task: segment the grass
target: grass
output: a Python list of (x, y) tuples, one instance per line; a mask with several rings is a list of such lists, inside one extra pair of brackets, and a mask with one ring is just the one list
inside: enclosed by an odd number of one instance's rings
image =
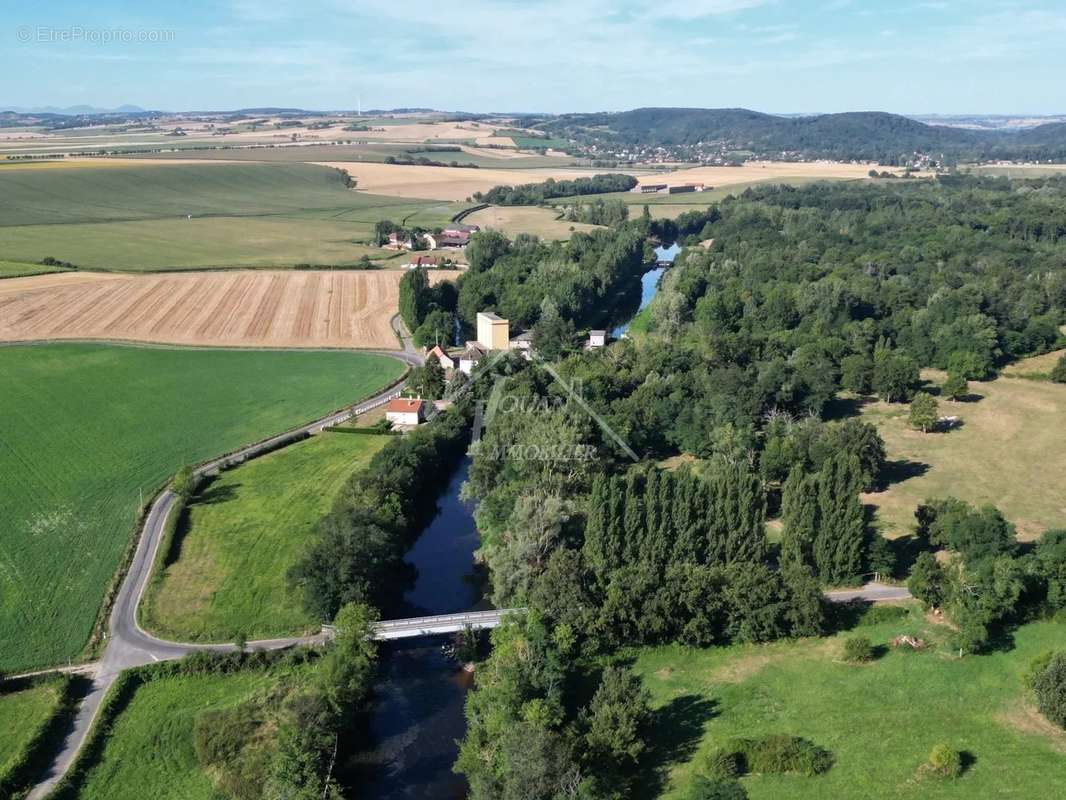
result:
[(40, 727), (56, 713), (62, 698), (59, 680), (45, 678), (36, 681), (28, 687), (0, 693), (0, 784), (7, 777), (11, 769), (23, 760), (26, 750), (31, 744)]
[[(933, 630), (916, 607), (905, 620), (861, 628), (833, 638), (698, 650), (676, 646), (637, 651), (634, 668), (651, 692), (656, 713), (642, 797), (681, 798), (709, 752), (730, 737), (785, 733), (804, 737), (832, 752), (836, 763), (826, 774), (814, 778), (762, 775), (741, 779), (751, 799), (842, 800), (992, 798), (1035, 800), (1057, 797), (1066, 781), (1066, 732), (1053, 728), (1033, 710), (1020, 678), (1035, 655), (1062, 645), (1066, 624), (1033, 623), (1017, 630), (1012, 649), (960, 659), (938, 650), (917, 653), (888, 650), (885, 646), (892, 637), (904, 633), (918, 634), (928, 641), (944, 638), (944, 629)], [(958, 780), (943, 782), (916, 774), (936, 742), (945, 742), (967, 753), (970, 765)], [(869, 665), (848, 665), (841, 660), (844, 637), (858, 633), (869, 637), (884, 653)]]
[(568, 240), (573, 231), (586, 231), (596, 230), (599, 226), (557, 219), (559, 213), (554, 209), (532, 206), (491, 206), (471, 214), (464, 218), (464, 223), (498, 230), (512, 238), (521, 233), (533, 234), (547, 241)]
[(0, 279), (36, 275), (64, 271), (61, 268), (34, 263), (0, 260)]
[[(993, 503), (1016, 525), (1021, 539), (1033, 539), (1052, 527), (1066, 527), (1066, 496), (1062, 491), (1062, 478), (1066, 468), (1066, 385), (1004, 376), (990, 382), (970, 382), (972, 402), (939, 401), (941, 416), (959, 416), (962, 426), (949, 432), (923, 434), (907, 425), (908, 406), (901, 404), (870, 403), (862, 409), (863, 418), (877, 426), (886, 444), (887, 456), (899, 478), (884, 492), (866, 495), (864, 499), (876, 507), (878, 525), (888, 537), (910, 532), (914, 525), (913, 511), (926, 498), (953, 495), (974, 504)], [(1031, 369), (1022, 361), (1016, 369)]]
[(60, 166), (48, 169), (0, 168), (0, 258), (33, 262), (50, 256), (86, 267), (125, 270), (216, 267), (289, 266), (298, 263), (351, 264), (364, 255), (383, 256), (384, 252), (368, 245), (375, 222), (385, 219), (428, 227), (444, 225), (462, 205), (378, 196), (350, 190), (338, 170), (309, 164), (214, 164), (152, 165), (106, 162), (104, 166)]
[(370, 394), (403, 373), (403, 365), (390, 358), (358, 353), (192, 350), (76, 344), (0, 346), (0, 373), (5, 377), (0, 409), (4, 425), (0, 458), (3, 492), (0, 496), (0, 641), (0, 670), (32, 669), (78, 658), (86, 646), (106, 590), (128, 546), (140, 504), (182, 464), (199, 461), (281, 431)]
[(89, 770), (77, 796), (81, 800), (141, 800), (149, 796), (155, 800), (217, 800), (219, 796), (206, 772), (200, 766), (193, 746), (193, 728), (197, 716), (207, 710), (235, 706), (259, 692), (268, 691), (278, 680), (271, 672), (247, 671), (225, 675), (176, 676), (154, 679), (138, 687), (129, 702), (116, 719), (100, 758)]
[(181, 641), (229, 641), (240, 631), (252, 639), (277, 637), (311, 629), (321, 620), (309, 619), (285, 579), (287, 569), (296, 562), (317, 522), (326, 514), (347, 478), (361, 467), (388, 441), (388, 437), (327, 432), (247, 463), (213, 480), (190, 506), (173, 548), (174, 560), (151, 590), (143, 606), (142, 623), (160, 636)]

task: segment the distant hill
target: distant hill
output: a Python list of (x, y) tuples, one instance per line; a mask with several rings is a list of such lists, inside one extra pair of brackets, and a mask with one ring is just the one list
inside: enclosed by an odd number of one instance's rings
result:
[(586, 144), (633, 147), (693, 148), (701, 144), (763, 157), (825, 158), (841, 160), (874, 160), (887, 164), (905, 163), (916, 152), (951, 161), (991, 158), (1020, 158), (1066, 160), (1066, 123), (1053, 123), (1019, 131), (969, 129), (926, 124), (907, 117), (881, 112), (852, 112), (800, 117), (785, 117), (744, 109), (642, 108), (619, 113), (569, 114), (543, 120), (536, 126), (558, 136), (566, 136)]

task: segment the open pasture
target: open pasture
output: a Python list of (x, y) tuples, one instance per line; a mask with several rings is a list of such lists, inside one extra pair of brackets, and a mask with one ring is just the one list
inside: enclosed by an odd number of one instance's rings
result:
[[(19, 278), (7, 283), (0, 294), (0, 340), (97, 339), (192, 345), (247, 347), (364, 348), (395, 349), (399, 345), (390, 323), (398, 308), (399, 271), (232, 271), (133, 276), (79, 274), (65, 281), (29, 279), (23, 292), (17, 291)], [(435, 270), (430, 273), (435, 281), (455, 277), (457, 272)]]
[(0, 451), (0, 639), (0, 670), (11, 671), (68, 662), (83, 654), (106, 591), (130, 542), (139, 507), (183, 464), (194, 463), (290, 428), (372, 394), (403, 374), (404, 366), (395, 359), (363, 353), (197, 350), (66, 344), (0, 346), (0, 372), (4, 377), (4, 391), (0, 393), (0, 417), (4, 420)]
[(251, 639), (273, 638), (315, 629), (320, 621), (308, 617), (286, 579), (286, 571), (297, 562), (318, 522), (328, 511), (349, 476), (367, 465), (371, 457), (389, 441), (389, 437), (326, 432), (243, 464), (208, 483), (188, 506), (170, 553), (172, 559), (157, 578), (141, 607), (142, 624), (161, 637), (181, 641), (231, 641), (239, 632)]
[[(740, 779), (751, 800), (886, 800), (902, 798), (945, 800), (996, 798), (1007, 800), (1053, 800), (1066, 782), (1066, 735), (1039, 716), (1021, 682), (1032, 658), (1062, 645), (1066, 627), (1062, 623), (1038, 622), (1019, 628), (1010, 647), (988, 654), (957, 659), (939, 648), (917, 653), (891, 649), (886, 645), (895, 635), (910, 634), (936, 644), (951, 634), (944, 626), (929, 625), (917, 607), (899, 621), (865, 626), (833, 638), (697, 649), (677, 646), (637, 650), (634, 669), (652, 694), (655, 711), (650, 752), (642, 759), (648, 773), (641, 797), (683, 798), (711, 752), (731, 737), (785, 733), (803, 737), (832, 752), (834, 764), (823, 776), (751, 775)], [(945, 742), (969, 755), (966, 771), (956, 780), (938, 780), (918, 773), (937, 742)], [(842, 662), (843, 639), (849, 635), (867, 636), (884, 653), (867, 665), (854, 665)]]
[[(1066, 385), (1004, 376), (991, 382), (970, 382), (971, 400), (963, 403), (940, 399), (940, 415), (960, 417), (961, 427), (950, 431), (924, 434), (907, 424), (907, 405), (873, 402), (863, 409), (863, 419), (876, 425), (885, 441), (888, 460), (895, 463), (903, 477), (883, 492), (864, 495), (864, 501), (876, 507), (878, 524), (889, 537), (913, 531), (915, 507), (927, 498), (953, 495), (973, 504), (994, 503), (1017, 527), (1020, 540), (1033, 540), (1050, 528), (1066, 528), (1066, 496), (1061, 487), (1066, 465)], [(937, 385), (943, 378), (943, 373), (928, 373)], [(1029, 360), (1018, 363), (1017, 370), (1025, 370)]]
[[(867, 178), (871, 167), (867, 165), (832, 162), (748, 162), (741, 166), (731, 167), (697, 167), (681, 169), (670, 172), (643, 176), (639, 179), (642, 184), (664, 183), (672, 186), (690, 183), (703, 183), (709, 186), (716, 187), (757, 182), (788, 182), (792, 179), (852, 179)], [(877, 167), (879, 171), (886, 170), (901, 174), (902, 169)]]
[(598, 226), (558, 219), (558, 212), (552, 209), (533, 206), (490, 206), (468, 215), (463, 219), (464, 223), (497, 230), (512, 238), (520, 233), (528, 233), (549, 241), (568, 239), (573, 231), (588, 231), (596, 229)]

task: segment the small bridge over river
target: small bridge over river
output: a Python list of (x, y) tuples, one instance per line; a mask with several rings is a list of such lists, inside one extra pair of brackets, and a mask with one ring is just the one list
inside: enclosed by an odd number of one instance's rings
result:
[(460, 632), (469, 627), (475, 630), (490, 629), (498, 626), (506, 614), (525, 612), (524, 608), (477, 611), (393, 620), (379, 622), (376, 626), (375, 640), (392, 640)]

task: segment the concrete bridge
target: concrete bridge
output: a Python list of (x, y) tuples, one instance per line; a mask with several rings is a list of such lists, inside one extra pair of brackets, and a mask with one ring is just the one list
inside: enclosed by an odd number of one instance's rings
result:
[(498, 626), (506, 614), (524, 612), (522, 608), (466, 612), (460, 613), (392, 620), (379, 622), (376, 627), (375, 639), (384, 641), (431, 635), (436, 635), (460, 632), (468, 626), (475, 630), (490, 629)]

